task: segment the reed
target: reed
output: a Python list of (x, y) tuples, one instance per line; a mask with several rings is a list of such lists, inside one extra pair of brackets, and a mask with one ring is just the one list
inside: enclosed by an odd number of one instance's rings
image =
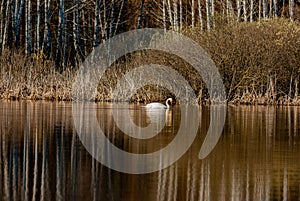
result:
[[(232, 24), (204, 33), (197, 29), (186, 28), (183, 33), (195, 40), (209, 53), (219, 69), (224, 83), (230, 104), (257, 104), (300, 105), (299, 87), (300, 69), (300, 26), (298, 22), (292, 22), (282, 19), (274, 19), (259, 22)], [(71, 90), (78, 67), (68, 66), (62, 73), (57, 70), (53, 61), (47, 58), (41, 53), (25, 57), (22, 53), (5, 50), (0, 57), (0, 99), (7, 99), (53, 100), (62, 101), (68, 101), (72, 99)], [(123, 56), (110, 67), (99, 81), (96, 101), (112, 101), (112, 94), (117, 82), (127, 72), (139, 66), (150, 64), (158, 64), (172, 67), (188, 80), (199, 99), (199, 103), (203, 104), (211, 102), (206, 87), (199, 74), (186, 62), (176, 56), (166, 53), (152, 50), (148, 50)], [(136, 94), (129, 99), (124, 95), (123, 101), (141, 102), (162, 101), (168, 97), (173, 96), (168, 89), (150, 85), (137, 90)]]

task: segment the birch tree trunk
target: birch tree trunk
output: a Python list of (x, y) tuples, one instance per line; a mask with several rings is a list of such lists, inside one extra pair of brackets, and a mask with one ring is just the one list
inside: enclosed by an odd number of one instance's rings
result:
[(247, 20), (247, 6), (246, 8), (247, 4), (246, 6), (246, 0), (243, 0), (243, 15), (245, 23)]
[(40, 0), (37, 0), (37, 9), (36, 24), (36, 32), (35, 47), (36, 52), (40, 53), (39, 52), (40, 48), (40, 40), (41, 42), (40, 33), (40, 27), (41, 11)]
[(178, 32), (179, 29), (178, 24), (178, 13), (177, 0), (173, 0), (174, 14), (174, 31)]
[(273, 16), (273, 0), (269, 0), (269, 9), (268, 16), (271, 17)]
[(26, 13), (25, 30), (25, 38), (26, 42), (25, 43), (25, 54), (31, 54), (32, 46), (32, 9), (31, 0), (26, 0)]
[(250, 0), (250, 22), (253, 22), (253, 18), (254, 6), (254, 2), (253, 1), (255, 0)]
[(229, 24), (232, 19), (232, 16), (230, 8), (231, 8), (231, 2), (228, 0), (226, 0), (226, 9), (227, 21)]
[(180, 22), (179, 20), (180, 26), (180, 34), (182, 32), (183, 26), (183, 13), (182, 4), (182, 0), (179, 0), (179, 4), (180, 8), (179, 9), (180, 15), (179, 19), (180, 17)]
[(202, 9), (201, 3), (201, 0), (198, 0), (198, 9), (199, 17), (200, 29), (202, 33), (204, 28), (203, 22)]
[(64, 0), (64, 18), (63, 25), (64, 23), (63, 30), (63, 47), (64, 47), (62, 51), (62, 57), (64, 61), (63, 67), (64, 69), (62, 70), (65, 70), (65, 68), (68, 64), (69, 60), (67, 59), (69, 58), (67, 54), (67, 53), (70, 54), (69, 43), (70, 39), (69, 38), (69, 34), (68, 17), (68, 12), (65, 11), (68, 10), (68, 6), (70, 5), (69, 0)]
[[(106, 4), (106, 0), (103, 0), (103, 23), (102, 36), (103, 40), (105, 40), (109, 37), (107, 37), (107, 31), (106, 33), (107, 27), (107, 17)], [(101, 21), (100, 22), (101, 24)]]
[(261, 8), (262, 0), (259, 0), (259, 13), (258, 14), (259, 18), (259, 22), (261, 19), (261, 11), (262, 9)]
[(81, 62), (83, 58), (83, 51), (84, 51), (82, 47), (81, 40), (80, 26), (81, 12), (81, 1), (79, 0), (74, 0), (74, 5), (76, 5), (76, 9), (73, 13), (73, 37), (74, 49), (76, 50), (76, 54), (77, 62)]
[(58, 35), (56, 51), (56, 63), (58, 67), (61, 63), (63, 65), (64, 58), (62, 58), (62, 52), (64, 47), (63, 46), (63, 39), (64, 21), (64, 0), (59, 0), (59, 18), (58, 31)]
[(268, 16), (268, 0), (263, 0), (263, 18), (267, 18)]
[(278, 17), (278, 4), (277, 0), (273, 0), (274, 2), (273, 1), (274, 7), (274, 16), (277, 17)]
[(99, 42), (100, 30), (100, 18), (101, 20), (100, 12), (101, 4), (101, 0), (96, 0), (95, 11), (95, 17), (94, 22), (95, 20), (94, 33), (94, 48), (98, 46)]
[(162, 0), (162, 5), (163, 19), (163, 27), (165, 31), (167, 30), (166, 23), (166, 9), (165, 8), (166, 4), (165, 0)]
[(121, 16), (123, 12), (124, 1), (126, 0), (122, 0), (121, 5), (119, 9), (118, 17), (116, 22), (114, 34), (115, 36), (117, 33), (119, 24), (121, 20)]
[(290, 21), (293, 21), (294, 9), (294, 0), (289, 0), (289, 11)]
[(195, 5), (193, 4), (195, 4), (195, 0), (192, 0), (192, 5), (191, 3), (192, 8), (191, 6), (191, 11), (192, 17), (191, 15), (192, 19), (192, 28), (194, 28), (195, 24), (195, 12), (194, 14), (195, 9)]
[(111, 5), (112, 5), (111, 8), (110, 22), (109, 31), (109, 38), (112, 38), (113, 37), (114, 29), (115, 23), (114, 25), (115, 21), (115, 16), (114, 18), (115, 12), (114, 14), (115, 10), (115, 0), (112, 0)]
[(211, 11), (211, 16), (210, 20), (213, 27), (214, 29), (215, 27), (215, 17), (214, 19), (215, 13), (215, 5), (214, 0), (211, 0), (211, 5), (210, 3)]
[(12, 19), (13, 23), (12, 24), (14, 32), (14, 44), (15, 48), (17, 48), (19, 47), (20, 33), (21, 18), (22, 16), (24, 5), (24, 0), (18, 1), (20, 0), (15, 0), (12, 4)]
[(210, 17), (211, 19), (210, 6), (210, 0), (206, 0), (206, 8), (207, 22), (207, 30), (210, 31), (211, 25), (210, 24), (210, 19), (211, 21)]
[(238, 11), (237, 16), (237, 22), (240, 22), (241, 16), (241, 0), (237, 0), (237, 13)]
[(169, 17), (170, 25), (174, 28), (173, 20), (172, 13), (171, 5), (170, 0), (167, 0), (167, 6)]
[(3, 32), (2, 47), (2, 53), (6, 47), (7, 43), (8, 33), (10, 18), (9, 16), (10, 8), (10, 2), (11, 4), (10, 0), (8, 0), (6, 5), (5, 20), (4, 28)]
[[(3, 30), (4, 14), (3, 12), (4, 8), (4, 0), (2, 0), (0, 6), (0, 47), (2, 47), (3, 39)], [(2, 49), (1, 50), (2, 52)]]
[(51, 35), (50, 30), (50, 6), (51, 0), (45, 0), (44, 9), (45, 7), (44, 15), (45, 13), (44, 20), (45, 27), (44, 31), (44, 35), (43, 40), (44, 38), (43, 45), (43, 50), (45, 53), (49, 53), (50, 51), (50, 39)]
[(139, 15), (138, 19), (137, 28), (140, 29), (141, 27), (142, 18), (143, 14), (144, 2), (144, 0), (142, 0), (140, 6), (139, 11)]

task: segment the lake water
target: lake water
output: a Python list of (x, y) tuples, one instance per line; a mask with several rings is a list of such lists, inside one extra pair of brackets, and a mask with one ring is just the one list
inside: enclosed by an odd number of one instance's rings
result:
[[(104, 166), (92, 157), (84, 145), (81, 137), (76, 132), (72, 110), (72, 103), (66, 102), (57, 103), (53, 102), (1, 101), (0, 109), (0, 200), (100, 200), (153, 201), (172, 200), (181, 201), (206, 200), (300, 200), (300, 107), (248, 106), (228, 106), (224, 129), (216, 145), (205, 159), (199, 159), (199, 151), (203, 144), (210, 122), (211, 107), (199, 107), (197, 111), (199, 124), (199, 128), (196, 136), (188, 150), (173, 164), (163, 169), (145, 174), (132, 174), (115, 171)], [(154, 152), (165, 147), (175, 139), (181, 123), (182, 112), (178, 106), (171, 110), (158, 115), (149, 116), (140, 105), (130, 105), (130, 115), (133, 122), (142, 127), (146, 127), (153, 118), (164, 118), (165, 124), (160, 133), (144, 139), (138, 139), (124, 134), (114, 122), (113, 114), (114, 104), (105, 103), (94, 104), (90, 110), (96, 110), (97, 120), (106, 137), (118, 148), (136, 154), (142, 154)], [(129, 119), (119, 113), (120, 121)], [(90, 120), (88, 116), (84, 116), (84, 120), (87, 125)], [(163, 165), (169, 161), (161, 160), (159, 165)], [(122, 105), (117, 107), (122, 109)]]

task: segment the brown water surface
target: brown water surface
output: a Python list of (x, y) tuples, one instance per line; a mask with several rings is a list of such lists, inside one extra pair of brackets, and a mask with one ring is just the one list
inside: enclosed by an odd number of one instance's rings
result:
[[(72, 103), (64, 102), (59, 103), (51, 102), (1, 101), (0, 109), (0, 200), (98, 200), (155, 201), (172, 200), (181, 201), (206, 200), (300, 200), (300, 107), (248, 106), (228, 106), (227, 111), (226, 122), (221, 138), (209, 156), (202, 160), (198, 160), (198, 155), (209, 125), (210, 107), (199, 107), (200, 125), (197, 136), (189, 150), (174, 164), (162, 170), (152, 173), (136, 175), (117, 172), (106, 167), (92, 158), (81, 142), (76, 132), (72, 116)], [(97, 103), (97, 114), (98, 120), (106, 135), (117, 147), (135, 153), (147, 153), (161, 149), (174, 139), (180, 123), (180, 111), (177, 107), (166, 113), (166, 125), (162, 132), (152, 138), (140, 140), (125, 135), (117, 128), (111, 115), (112, 104)], [(132, 119), (137, 125), (144, 126), (149, 123), (149, 118), (140, 105), (132, 105), (131, 114)]]

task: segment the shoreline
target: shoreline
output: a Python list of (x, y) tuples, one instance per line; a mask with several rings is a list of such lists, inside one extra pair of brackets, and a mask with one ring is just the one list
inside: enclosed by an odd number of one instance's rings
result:
[[(296, 98), (279, 97), (279, 99), (275, 101), (276, 100), (267, 99), (266, 97), (262, 97), (255, 99), (248, 100), (248, 101), (244, 99), (237, 99), (225, 102), (227, 106), (278, 106), (276, 107), (283, 106), (300, 106), (300, 96)], [(69, 103), (73, 102), (72, 98), (68, 99), (64, 99), (48, 98), (33, 99), (27, 98), (9, 97), (11, 98), (0, 98), (0, 101), (15, 101), (19, 102), (23, 101), (42, 102), (67, 102)], [(120, 100), (116, 101), (111, 99), (109, 100), (95, 100), (90, 102), (101, 103), (126, 103), (141, 104), (145, 104), (149, 102), (150, 101), (136, 101)], [(212, 104), (210, 100), (203, 100), (198, 102), (198, 105), (203, 106), (207, 106), (212, 105)], [(164, 102), (164, 100), (159, 100), (156, 102)], [(90, 101), (88, 100), (81, 100), (84, 101)], [(220, 103), (214, 103), (217, 105)]]

